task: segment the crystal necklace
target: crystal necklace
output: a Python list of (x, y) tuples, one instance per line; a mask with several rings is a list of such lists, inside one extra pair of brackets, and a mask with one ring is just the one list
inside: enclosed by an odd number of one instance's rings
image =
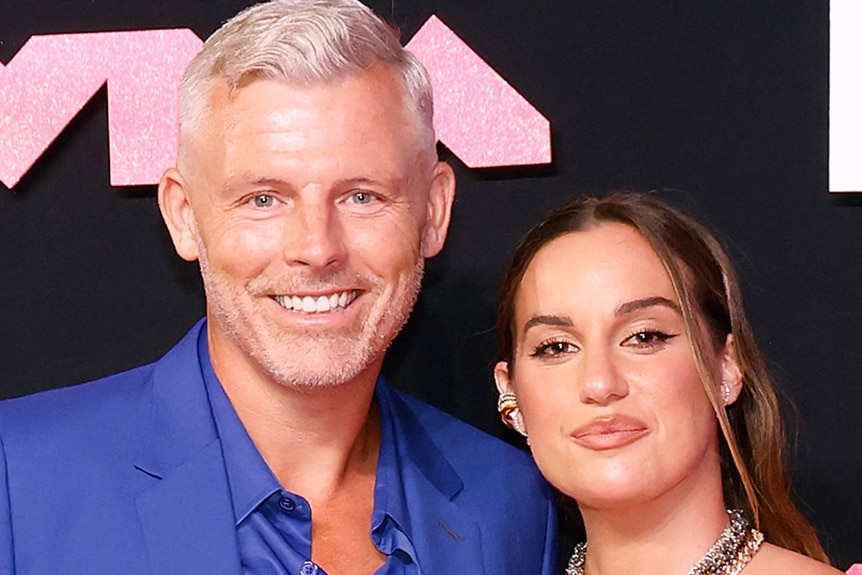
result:
[[(730, 520), (730, 525), (723, 530), (719, 538), (700, 560), (689, 569), (685, 575), (738, 575), (756, 553), (763, 541), (763, 534), (758, 530), (751, 528), (739, 509), (727, 510)], [(584, 575), (584, 567), (587, 544), (583, 542), (576, 545), (567, 565), (565, 575)]]

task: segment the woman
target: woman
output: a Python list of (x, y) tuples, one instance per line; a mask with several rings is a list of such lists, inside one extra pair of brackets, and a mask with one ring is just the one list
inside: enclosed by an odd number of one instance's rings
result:
[(509, 425), (527, 437), (537, 464), (551, 484), (577, 503), (588, 543), (577, 545), (566, 569), (567, 575), (658, 575), (723, 573), (827, 575), (841, 573), (830, 567), (814, 531), (789, 498), (782, 458), (783, 438), (775, 393), (743, 311), (739, 285), (728, 257), (711, 234), (694, 221), (650, 195), (623, 191), (602, 199), (582, 198), (553, 212), (524, 238), (504, 279), (500, 296), (498, 337), (501, 360), (495, 369), (501, 415)]

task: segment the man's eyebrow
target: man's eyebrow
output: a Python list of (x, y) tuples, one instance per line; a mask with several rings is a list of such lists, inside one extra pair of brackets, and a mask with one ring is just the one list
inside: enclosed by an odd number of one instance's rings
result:
[[(225, 180), (223, 188), (228, 190), (235, 186), (268, 187), (279, 189), (289, 185), (289, 182), (278, 178), (268, 177), (256, 177), (249, 173), (243, 173), (234, 174)], [(347, 188), (355, 186), (368, 186), (391, 185), (395, 186), (403, 182), (404, 178), (396, 176), (391, 176), (387, 174), (382, 174), (378, 177), (374, 175), (340, 179), (334, 182), (332, 187), (337, 188)]]
[(681, 315), (681, 310), (678, 304), (662, 296), (655, 296), (633, 300), (622, 304), (615, 310), (615, 317), (620, 317), (637, 310), (657, 306), (667, 307)]
[(249, 173), (244, 172), (233, 174), (224, 180), (222, 186), (222, 190), (226, 192), (230, 191), (236, 188), (249, 187), (258, 187), (277, 188), (282, 187), (286, 184), (277, 178), (263, 177), (256, 177)]
[(572, 321), (568, 316), (552, 315), (538, 315), (530, 318), (524, 325), (522, 329), (522, 333), (525, 333), (534, 327), (541, 325), (545, 325), (561, 327), (570, 327), (574, 325)]

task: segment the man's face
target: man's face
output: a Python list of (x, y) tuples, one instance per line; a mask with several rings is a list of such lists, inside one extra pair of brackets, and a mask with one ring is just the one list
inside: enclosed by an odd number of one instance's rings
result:
[(450, 168), (420, 150), (415, 130), (404, 113), (399, 86), (389, 70), (379, 67), (331, 87), (295, 88), (275, 80), (255, 80), (230, 94), (225, 86), (216, 84), (211, 94), (212, 112), (204, 117), (203, 128), (183, 154), (178, 172), (165, 174), (159, 200), (179, 254), (186, 259), (199, 258), (206, 291), (210, 350), (219, 377), (261, 375), (284, 385), (309, 386), (341, 384), (366, 371), (376, 376), (384, 351), (409, 316), (420, 286), (424, 259), (441, 250), (449, 217), (454, 185)]

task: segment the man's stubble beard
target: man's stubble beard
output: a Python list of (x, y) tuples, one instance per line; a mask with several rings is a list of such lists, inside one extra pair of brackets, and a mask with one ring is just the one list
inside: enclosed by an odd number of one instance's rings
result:
[[(257, 369), (281, 385), (310, 391), (316, 388), (342, 385), (352, 380), (383, 355), (406, 322), (417, 300), (424, 271), (424, 258), (419, 256), (411, 274), (401, 282), (400, 291), (385, 305), (376, 304), (358, 324), (327, 332), (297, 329), (285, 331), (262, 315), (267, 312), (255, 305), (254, 289), (249, 292), (237, 289), (236, 285), (213, 272), (209, 263), (206, 249), (198, 233), (197, 239), (200, 269), (207, 299), (207, 307), (222, 330), (237, 348), (256, 365)], [(379, 300), (386, 287), (380, 279), (363, 276), (362, 281), (366, 286), (366, 294), (374, 294)]]

